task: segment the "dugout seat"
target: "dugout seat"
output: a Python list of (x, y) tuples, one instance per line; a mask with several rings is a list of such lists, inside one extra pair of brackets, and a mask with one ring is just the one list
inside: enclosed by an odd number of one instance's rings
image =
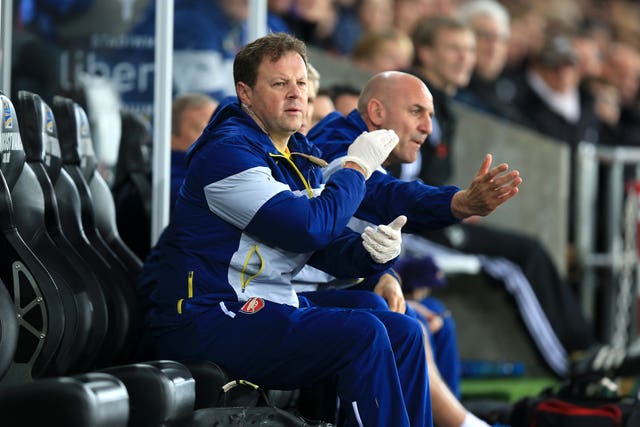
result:
[(128, 393), (123, 383), (114, 376), (104, 373), (93, 372), (71, 376), (67, 376), (39, 379), (28, 383), (7, 387), (0, 387), (0, 421), (3, 427), (41, 426), (56, 427), (124, 427), (128, 425), (129, 414)]
[(117, 226), (123, 240), (134, 252), (141, 259), (145, 259), (150, 250), (151, 238), (151, 159), (151, 132), (149, 122), (140, 115), (126, 111), (121, 111), (122, 130), (114, 180), (111, 188), (116, 208), (116, 214)]
[[(136, 341), (139, 324), (134, 284), (136, 271), (126, 267), (125, 264), (107, 242), (104, 235), (97, 227), (97, 217), (105, 214), (98, 211), (105, 208), (95, 203), (97, 191), (88, 184), (81, 166), (87, 159), (85, 152), (92, 149), (88, 119), (81, 107), (71, 99), (60, 97), (54, 97), (53, 110), (58, 124), (62, 159), (62, 168), (68, 173), (75, 185), (79, 198), (81, 223), (76, 227), (80, 227), (84, 235), (76, 236), (77, 244), (86, 246), (87, 242), (93, 249), (90, 253), (93, 266), (100, 275), (105, 273), (110, 283), (110, 302), (109, 306), (110, 326), (108, 337), (110, 352), (104, 353), (105, 358), (99, 363), (100, 367), (131, 361), (131, 352)], [(84, 244), (78, 240), (86, 240)]]
[[(80, 165), (85, 179), (90, 189), (93, 199), (95, 212), (96, 226), (108, 245), (121, 261), (130, 278), (135, 278), (142, 268), (142, 262), (128, 246), (122, 241), (117, 227), (115, 205), (111, 191), (107, 183), (97, 170), (98, 163), (91, 138), (83, 138), (77, 142), (81, 161)], [(75, 104), (77, 114), (64, 116), (59, 120), (76, 120), (76, 126), (89, 126), (85, 111), (79, 105)]]
[[(3, 118), (0, 153), (3, 160), (0, 164), (0, 223), (2, 230), (0, 237), (0, 248), (3, 254), (0, 264), (0, 276), (7, 285), (20, 318), (19, 339), (14, 362), (2, 382), (20, 382), (44, 375), (54, 375), (67, 371), (71, 365), (73, 332), (76, 327), (77, 308), (70, 286), (58, 275), (52, 276), (29, 245), (35, 243), (32, 248), (40, 248), (40, 242), (46, 240), (46, 229), (44, 223), (44, 200), (33, 171), (25, 166), (25, 153), (23, 149), (16, 112), (9, 98), (0, 92)], [(19, 215), (14, 215), (14, 209), (19, 211)]]
[[(61, 169), (62, 163), (55, 119), (51, 109), (37, 94), (19, 90), (17, 107), (23, 144), (26, 155), (26, 163), (35, 173), (44, 197), (45, 205), (44, 213), (46, 229), (57, 250), (62, 256), (55, 260), (60, 266), (60, 271), (64, 271), (65, 278), (75, 289), (76, 294), (82, 294), (88, 302), (86, 309), (82, 310), (82, 315), (88, 317), (84, 320), (82, 333), (77, 335), (75, 344), (81, 349), (81, 356), (71, 368), (72, 372), (82, 372), (92, 367), (100, 352), (108, 328), (108, 312), (104, 293), (96, 275), (75, 247), (70, 243), (62, 229), (58, 199), (58, 194), (65, 196), (74, 185), (67, 173)], [(53, 261), (48, 257), (46, 267)]]
[(178, 423), (187, 423), (193, 415), (196, 396), (195, 382), (190, 372), (184, 365), (173, 361), (157, 361), (124, 365), (107, 368), (102, 371), (118, 378), (124, 383), (128, 391), (130, 407), (130, 426), (145, 427), (172, 426)]

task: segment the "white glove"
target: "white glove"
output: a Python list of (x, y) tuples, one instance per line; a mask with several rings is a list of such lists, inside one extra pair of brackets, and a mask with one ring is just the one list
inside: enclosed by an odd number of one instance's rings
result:
[(399, 255), (401, 251), (401, 246), (402, 240), (401, 233), (401, 229), (405, 224), (407, 220), (406, 216), (400, 215), (388, 225), (378, 225), (375, 229), (367, 226), (362, 234), (363, 245), (374, 261), (381, 264), (385, 263), (393, 259)]
[(385, 161), (392, 150), (398, 142), (399, 138), (393, 130), (381, 129), (370, 132), (364, 132), (354, 140), (354, 141), (348, 148), (347, 156), (342, 159), (342, 166), (348, 161), (354, 162), (365, 171), (365, 179), (368, 179), (375, 170)]

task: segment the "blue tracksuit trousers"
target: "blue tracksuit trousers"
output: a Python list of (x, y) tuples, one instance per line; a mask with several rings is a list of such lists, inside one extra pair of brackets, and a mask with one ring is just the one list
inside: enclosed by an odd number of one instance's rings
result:
[(369, 427), (408, 426), (432, 426), (431, 409), (422, 330), (418, 322), (404, 315), (380, 310), (359, 310), (313, 306), (302, 297), (301, 308), (265, 301), (259, 310), (241, 311), (243, 303), (227, 302), (216, 306), (196, 307), (186, 304), (183, 311), (184, 318), (181, 326), (155, 335), (152, 340), (157, 357), (176, 359), (208, 359), (220, 364), (234, 377), (249, 380), (266, 388), (281, 389), (293, 389), (313, 385), (333, 378), (337, 384), (337, 391), (343, 405), (349, 405), (358, 424)]

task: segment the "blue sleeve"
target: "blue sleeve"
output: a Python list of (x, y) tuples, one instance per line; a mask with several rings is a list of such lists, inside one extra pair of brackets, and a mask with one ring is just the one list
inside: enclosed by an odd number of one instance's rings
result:
[(296, 195), (289, 191), (283, 191), (277, 194), (264, 203), (246, 227), (247, 232), (255, 235), (267, 243), (294, 252), (305, 252), (318, 250), (327, 246), (342, 233), (350, 219), (354, 214), (365, 191), (364, 178), (359, 172), (351, 169), (345, 169), (333, 175), (320, 195), (310, 199)]
[(387, 174), (375, 171), (366, 183), (366, 194), (355, 216), (359, 218), (375, 224), (388, 223), (400, 215), (406, 215), (408, 219), (403, 231), (416, 233), (428, 229), (438, 229), (459, 222), (451, 211), (451, 200), (454, 194), (461, 189), (455, 186), (448, 186), (436, 187), (427, 185), (419, 181), (406, 182)]
[(378, 277), (390, 268), (396, 260), (394, 259), (384, 264), (380, 264), (375, 262), (364, 248), (360, 234), (346, 227), (340, 236), (332, 241), (328, 246), (314, 253), (308, 262), (308, 264), (338, 278), (351, 278), (368, 277), (373, 276)]
[(262, 153), (257, 152), (246, 144), (232, 143), (228, 144), (218, 143), (214, 149), (203, 148), (193, 155), (182, 194), (187, 202), (198, 203), (204, 191), (204, 201), (212, 212), (222, 219), (271, 246), (294, 252), (303, 253), (321, 249), (340, 236), (365, 195), (365, 180), (361, 173), (351, 169), (344, 169), (334, 174), (319, 195), (311, 198), (293, 192), (287, 184), (276, 179)]

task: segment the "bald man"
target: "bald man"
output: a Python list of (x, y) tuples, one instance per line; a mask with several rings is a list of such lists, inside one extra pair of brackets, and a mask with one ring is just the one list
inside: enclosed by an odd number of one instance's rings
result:
[[(432, 130), (433, 99), (426, 85), (418, 78), (406, 73), (392, 71), (377, 74), (368, 81), (359, 97), (358, 107), (345, 117), (338, 113), (331, 113), (312, 128), (308, 138), (321, 148), (325, 159), (332, 162), (326, 170), (327, 176), (339, 168), (350, 144), (362, 132), (385, 128), (394, 130), (399, 138), (399, 142), (384, 164), (415, 162), (421, 146)], [(356, 214), (357, 218), (374, 224), (377, 218), (388, 217), (399, 211), (409, 219), (403, 231), (416, 232), (426, 229), (440, 228), (474, 215), (485, 216), (517, 194), (519, 185), (522, 181), (517, 171), (509, 171), (506, 163), (491, 168), (492, 157), (487, 155), (472, 182), (465, 190), (455, 186), (437, 187), (428, 186), (417, 181), (411, 182), (401, 181), (380, 169), (374, 172), (366, 184), (366, 194)], [(440, 426), (448, 427), (487, 426), (467, 411), (450, 391), (434, 367), (435, 363), (429, 362), (429, 375), (434, 421)]]

